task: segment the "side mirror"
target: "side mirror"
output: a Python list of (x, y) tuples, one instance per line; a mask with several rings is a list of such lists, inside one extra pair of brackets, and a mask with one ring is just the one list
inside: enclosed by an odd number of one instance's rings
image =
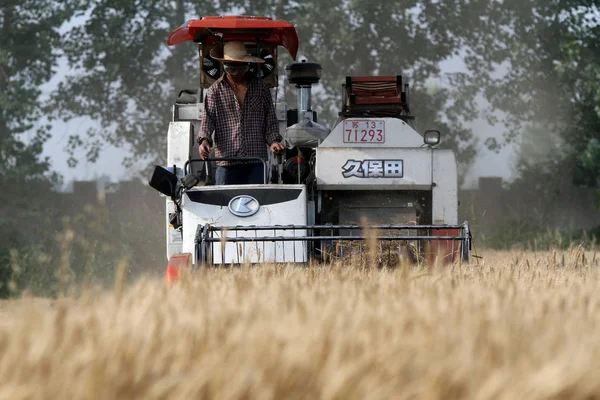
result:
[(424, 133), (424, 143), (427, 145), (436, 145), (440, 143), (440, 132), (436, 130), (429, 130)]
[(148, 183), (153, 188), (166, 196), (171, 197), (176, 194), (175, 193), (178, 182), (177, 176), (173, 173), (163, 167), (159, 166), (155, 166), (154, 170), (150, 179)]

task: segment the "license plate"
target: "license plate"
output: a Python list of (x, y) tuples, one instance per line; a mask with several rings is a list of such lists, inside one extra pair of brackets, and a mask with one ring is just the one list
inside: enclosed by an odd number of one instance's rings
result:
[(385, 143), (385, 121), (381, 120), (345, 120), (343, 127), (343, 139), (344, 143)]

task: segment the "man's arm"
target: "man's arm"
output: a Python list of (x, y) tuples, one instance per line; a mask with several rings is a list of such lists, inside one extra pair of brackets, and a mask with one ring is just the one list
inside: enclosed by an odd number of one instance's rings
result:
[(197, 142), (200, 146), (203, 140), (207, 140), (210, 147), (212, 147), (213, 143), (211, 136), (215, 129), (214, 114), (214, 96), (212, 90), (208, 90), (203, 103), (203, 115), (201, 121), (199, 134), (197, 138)]
[(263, 101), (265, 105), (265, 126), (266, 124), (265, 140), (270, 147), (273, 143), (279, 143), (283, 140), (279, 132), (279, 123), (277, 119), (276, 113), (269, 87), (265, 84), (263, 87)]

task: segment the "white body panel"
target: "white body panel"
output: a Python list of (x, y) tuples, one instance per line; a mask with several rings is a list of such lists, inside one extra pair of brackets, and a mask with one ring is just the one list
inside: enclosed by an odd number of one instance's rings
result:
[(188, 121), (179, 121), (177, 122), (170, 122), (168, 131), (167, 154), (167, 166), (172, 167), (170, 166), (177, 165), (177, 173), (178, 177), (183, 177), (183, 166), (190, 157), (190, 145), (192, 138), (192, 123)]
[[(189, 158), (189, 145), (192, 133), (192, 126), (191, 122), (183, 121), (177, 122), (170, 122), (168, 131), (167, 152), (167, 166), (171, 168), (174, 164), (177, 169), (176, 174), (179, 178), (183, 177), (183, 168), (185, 163)], [(173, 255), (183, 252), (183, 241), (181, 232), (173, 228), (169, 223), (169, 214), (175, 212), (175, 207), (172, 199), (166, 198), (166, 214), (165, 218), (166, 226), (167, 254), (167, 260)]]
[[(423, 149), (374, 148), (317, 148), (317, 157), (316, 170), (317, 182), (320, 189), (331, 190), (348, 190), (352, 189), (361, 190), (426, 190), (431, 188), (432, 176), (432, 150), (427, 148)], [(402, 176), (395, 174), (386, 177), (386, 163), (402, 161)], [(357, 168), (359, 162), (361, 170)], [(377, 177), (371, 177), (376, 173)]]
[[(405, 122), (396, 118), (376, 118), (370, 119), (350, 118), (339, 123), (317, 149), (316, 175), (319, 188), (329, 190), (430, 190), (432, 183), (432, 149), (423, 146), (423, 137)], [(380, 142), (354, 142), (368, 137), (367, 132), (380, 136)], [(350, 129), (354, 124), (358, 127), (354, 130)], [(372, 128), (368, 131), (363, 127)]]
[(432, 191), (432, 223), (436, 225), (439, 224), (446, 224), (453, 225), (458, 223), (458, 183), (457, 166), (454, 154), (451, 150), (434, 149), (433, 154), (433, 173), (435, 186)]
[(181, 231), (174, 228), (169, 223), (169, 214), (175, 212), (175, 205), (171, 199), (167, 198), (166, 201), (166, 216), (167, 238), (167, 259), (169, 259), (172, 255), (182, 253), (183, 249), (183, 239)]
[(203, 112), (202, 103), (196, 103), (192, 104), (182, 104), (178, 105), (175, 109), (177, 115), (174, 116), (176, 120), (200, 120)]
[[(316, 175), (319, 190), (391, 191), (419, 190), (432, 191), (432, 225), (458, 224), (458, 190), (457, 167), (455, 157), (451, 150), (445, 150), (424, 146), (422, 136), (402, 120), (394, 118), (376, 118), (368, 119), (350, 118), (339, 123), (327, 138), (317, 149)], [(377, 142), (358, 142), (365, 134), (363, 127), (373, 128), (377, 134), (377, 129), (384, 129), (384, 140)], [(385, 166), (396, 165), (402, 169), (386, 175)], [(359, 122), (357, 131), (344, 129), (353, 127), (353, 121)]]
[[(223, 186), (197, 187), (187, 192), (182, 202), (183, 216), (183, 252), (193, 254), (195, 263), (195, 238), (198, 225), (211, 224), (215, 226), (242, 226), (300, 225), (307, 225), (306, 190), (305, 185), (229, 185)], [(308, 258), (306, 243), (289, 241), (285, 242), (249, 242), (227, 243), (224, 254), (221, 253), (221, 242), (212, 244), (214, 264), (242, 263), (248, 261), (252, 263), (267, 262), (307, 262)], [(261, 204), (257, 213), (248, 217), (239, 217), (232, 214), (228, 207), (228, 200), (236, 195), (247, 193), (270, 204)], [(289, 231), (277, 230), (257, 231), (237, 231), (237, 237), (294, 236), (306, 236), (306, 230)], [(280, 201), (276, 198), (284, 191), (298, 193), (291, 196), (283, 196), (285, 201)], [(229, 231), (227, 237), (236, 237), (236, 231)], [(215, 237), (219, 237), (220, 233), (215, 231)]]

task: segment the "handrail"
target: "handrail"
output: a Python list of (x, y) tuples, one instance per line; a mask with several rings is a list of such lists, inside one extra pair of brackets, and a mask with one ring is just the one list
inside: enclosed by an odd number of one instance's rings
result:
[(191, 158), (185, 162), (184, 167), (184, 174), (187, 175), (188, 173), (188, 166), (195, 162), (199, 162), (222, 161), (260, 161), (263, 165), (263, 178), (264, 184), (267, 184), (267, 166), (266, 161), (259, 157), (228, 157), (226, 158), (209, 158), (205, 159), (199, 158)]

